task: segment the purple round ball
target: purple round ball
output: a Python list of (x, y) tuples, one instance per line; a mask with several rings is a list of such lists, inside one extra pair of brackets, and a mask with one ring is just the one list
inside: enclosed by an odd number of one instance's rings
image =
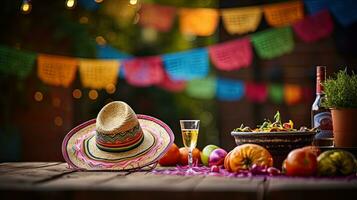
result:
[(213, 150), (210, 155), (209, 158), (209, 163), (208, 161), (209, 166), (213, 166), (214, 165), (219, 166), (224, 164), (224, 160), (227, 154), (227, 153), (224, 149), (220, 148)]

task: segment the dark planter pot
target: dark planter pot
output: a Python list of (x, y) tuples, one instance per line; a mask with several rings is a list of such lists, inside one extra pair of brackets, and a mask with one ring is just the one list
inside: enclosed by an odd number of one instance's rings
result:
[(333, 126), (333, 130), (335, 147), (357, 147), (357, 108), (352, 108), (354, 109), (331, 109), (332, 118)]

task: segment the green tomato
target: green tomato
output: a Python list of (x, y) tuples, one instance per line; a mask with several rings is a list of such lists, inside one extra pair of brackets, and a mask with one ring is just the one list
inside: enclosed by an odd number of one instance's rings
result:
[(204, 148), (201, 153), (201, 160), (203, 165), (208, 166), (209, 157), (212, 151), (219, 148), (218, 146), (214, 145), (208, 145), (205, 147)]
[(330, 150), (320, 154), (317, 159), (318, 163), (317, 175), (322, 176), (330, 176), (343, 175), (343, 176), (352, 174), (357, 172), (356, 171), (357, 166), (356, 164), (357, 162), (354, 156), (354, 155), (349, 152), (341, 150)]

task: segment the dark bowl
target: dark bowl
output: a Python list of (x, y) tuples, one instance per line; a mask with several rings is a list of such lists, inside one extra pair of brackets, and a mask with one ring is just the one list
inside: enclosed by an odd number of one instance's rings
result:
[(285, 132), (234, 132), (234, 131), (230, 133), (234, 138), (237, 145), (245, 144), (250, 143), (256, 144), (264, 147), (272, 154), (274, 161), (274, 166), (278, 167), (280, 168), (283, 161), (291, 150), (302, 147), (312, 145), (313, 140), (316, 132), (306, 131), (299, 131), (291, 132), (293, 131)]

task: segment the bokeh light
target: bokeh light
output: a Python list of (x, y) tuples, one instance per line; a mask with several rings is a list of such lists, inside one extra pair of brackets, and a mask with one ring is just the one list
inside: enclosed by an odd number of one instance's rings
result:
[(136, 5), (138, 1), (139, 0), (131, 0), (128, 2), (132, 5)]
[(95, 38), (97, 44), (100, 45), (105, 45), (106, 43), (106, 41), (104, 37), (102, 36), (97, 36), (96, 39)]
[(23, 2), (21, 6), (21, 9), (22, 13), (27, 14), (31, 12), (32, 6), (30, 2), (26, 0), (24, 1)]
[(74, 0), (67, 0), (66, 3), (67, 8), (70, 8), (71, 9), (75, 7), (76, 1)]
[(82, 24), (87, 24), (89, 21), (88, 17), (84, 16), (82, 16), (81, 18), (80, 16), (79, 22)]
[(35, 91), (34, 98), (35, 100), (39, 102), (43, 100), (43, 94), (41, 92), (37, 91), (36, 93)]
[(63, 121), (62, 117), (58, 116), (56, 116), (54, 120), (54, 124), (59, 127), (63, 125)]
[(92, 100), (96, 100), (98, 97), (98, 92), (95, 90), (90, 90), (88, 94), (89, 98)]
[(116, 86), (113, 84), (108, 84), (105, 89), (107, 90), (105, 91), (109, 94), (111, 94), (115, 93), (116, 89)]
[(73, 89), (72, 96), (76, 99), (80, 99), (82, 97), (82, 93), (81, 90), (77, 89), (75, 89), (74, 91)]

